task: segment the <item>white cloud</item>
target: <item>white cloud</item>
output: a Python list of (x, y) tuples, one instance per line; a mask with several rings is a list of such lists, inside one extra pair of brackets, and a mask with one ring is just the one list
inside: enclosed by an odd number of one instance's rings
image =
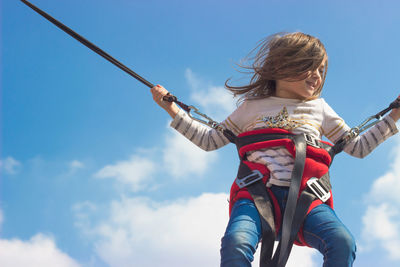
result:
[(80, 169), (86, 168), (85, 167), (85, 166), (83, 162), (76, 160), (72, 160), (74, 161), (69, 162), (69, 165), (70, 173), (73, 173)]
[[(287, 263), (285, 267), (315, 267), (317, 266), (313, 259), (318, 253), (315, 249), (313, 249), (306, 247), (302, 247), (294, 245)], [(256, 252), (253, 263), (252, 264), (253, 267), (257, 267), (259, 266), (260, 256), (261, 244), (260, 242), (259, 247), (259, 248)], [(277, 241), (275, 244), (275, 250), (277, 246)], [(322, 257), (322, 254), (318, 256)]]
[(384, 175), (375, 180), (371, 187), (370, 191), (366, 195), (367, 203), (367, 207), (363, 217), (363, 227), (362, 231), (363, 241), (361, 245), (362, 249), (367, 251), (377, 246), (382, 247), (388, 254), (392, 260), (400, 260), (400, 213), (398, 209), (400, 202), (400, 140), (398, 137), (397, 140), (398, 144), (394, 151), (394, 158), (390, 168)]
[(220, 121), (226, 118), (236, 107), (236, 102), (231, 93), (226, 89), (222, 86), (215, 86), (207, 84), (198, 77), (188, 68), (185, 73), (185, 76), (192, 90), (191, 99), (198, 104), (204, 109), (203, 113), (205, 112), (215, 120)]
[(399, 213), (396, 207), (388, 205), (388, 203), (383, 203), (379, 205), (372, 205), (368, 206), (367, 210), (363, 218), (363, 222), (364, 226), (363, 233), (364, 238), (371, 243), (378, 242), (379, 246), (383, 247), (388, 253), (391, 259), (400, 260), (400, 241), (399, 237), (400, 218)]
[(155, 202), (146, 198), (124, 198), (120, 201), (114, 201), (111, 206), (109, 219), (93, 227), (89, 227), (97, 234), (96, 250), (100, 258), (110, 266), (139, 266), (143, 267), (150, 266), (164, 266), (167, 261), (169, 266), (217, 266), (219, 262), (220, 239), (224, 232), (228, 219), (228, 206), (226, 194), (204, 194), (198, 197), (177, 200), (169, 202)]
[[(220, 261), (220, 242), (229, 219), (228, 212), (227, 194), (216, 194), (206, 193), (196, 197), (166, 202), (156, 202), (146, 198), (124, 198), (119, 201), (114, 201), (110, 207), (110, 214), (108, 219), (96, 225), (87, 224), (87, 216), (81, 213), (87, 208), (87, 203), (82, 204), (83, 209), (78, 209), (78, 223), (84, 233), (88, 234), (96, 240), (96, 252), (101, 259), (111, 267), (138, 266), (144, 267), (151, 266), (164, 266), (166, 262), (171, 266), (190, 266), (194, 267), (211, 266), (218, 266)], [(317, 252), (311, 249), (300, 247), (294, 247), (288, 262), (287, 267), (312, 267), (316, 266), (312, 258)], [(259, 266), (259, 250), (255, 256), (253, 266)], [(87, 214), (94, 210), (91, 203)], [(79, 220), (84, 220), (81, 224)]]
[[(149, 156), (149, 149), (143, 151), (140, 156), (136, 154), (132, 155), (128, 160), (119, 161), (114, 164), (109, 164), (102, 168), (94, 174), (94, 178), (113, 178), (123, 185), (130, 185), (130, 189), (134, 192), (142, 190), (149, 189), (155, 175), (159, 174), (163, 176), (164, 180), (166, 176), (178, 179), (191, 177), (194, 175), (198, 176), (204, 174), (210, 164), (218, 158), (216, 152), (206, 152), (199, 148), (175, 131), (168, 128), (165, 137), (165, 145), (161, 149), (162, 153), (157, 153), (157, 149)], [(152, 190), (156, 185), (151, 185)]]
[(135, 192), (147, 187), (151, 180), (151, 178), (155, 171), (157, 167), (155, 162), (146, 158), (135, 155), (133, 155), (129, 160), (125, 161), (120, 161), (112, 165), (108, 165), (99, 170), (94, 176), (97, 178), (113, 178), (117, 179), (120, 183), (130, 185), (131, 189)]
[[(79, 267), (80, 264), (63, 252), (58, 249), (52, 237), (40, 233), (33, 236), (29, 241), (23, 241), (19, 239), (0, 239), (0, 266), (5, 267), (42, 267), (46, 266), (69, 267)], [(4, 219), (3, 212), (0, 208), (0, 231)]]
[[(217, 152), (205, 152), (193, 144), (180, 134), (173, 130), (168, 126), (164, 146), (161, 150), (162, 159), (156, 152), (151, 158), (135, 155), (131, 156), (130, 160), (121, 161), (106, 166), (99, 170), (94, 176), (98, 178), (114, 178), (121, 183), (131, 185), (131, 189), (135, 192), (140, 190), (147, 189), (147, 183), (149, 183), (152, 175), (162, 171), (164, 177), (166, 170), (168, 175), (174, 178), (181, 179), (185, 177), (190, 177), (194, 175), (199, 176), (205, 173), (212, 162), (217, 160)], [(234, 101), (231, 95), (222, 87), (209, 86), (196, 77), (190, 69), (187, 69), (185, 75), (193, 91), (192, 98), (194, 100), (206, 109), (212, 110), (214, 114), (223, 113), (225, 118), (235, 107)], [(82, 167), (82, 163), (74, 160), (71, 164), (71, 168), (77, 169)]]
[(286, 267), (315, 267), (318, 265), (313, 261), (313, 257), (316, 255), (322, 258), (322, 255), (314, 249), (308, 248), (309, 247), (304, 247), (294, 246), (291, 253), (287, 264)]
[(0, 233), (1, 233), (3, 221), (4, 221), (3, 211), (0, 209)]
[(7, 240), (5, 239), (0, 239), (0, 266), (5, 267), (27, 267), (25, 266), (34, 267), (52, 266), (63, 267), (77, 267), (81, 265), (57, 248), (53, 240), (49, 237), (42, 234), (37, 234), (27, 241), (22, 241), (18, 239)]
[(206, 152), (199, 148), (174, 130), (170, 130), (166, 136), (166, 144), (163, 150), (163, 159), (164, 169), (169, 171), (168, 172), (176, 178), (189, 177), (193, 175), (202, 175), (208, 169), (209, 165), (217, 160), (217, 153), (213, 152)]
[(10, 175), (16, 174), (21, 166), (21, 163), (13, 158), (14, 157), (8, 157), (0, 161), (0, 170), (5, 170), (3, 171), (7, 174), (12, 174)]
[(72, 210), (74, 214), (75, 218), (75, 222), (74, 225), (78, 228), (83, 231), (85, 235), (91, 235), (92, 233), (91, 224), (91, 220), (94, 218), (90, 217), (98, 210), (98, 207), (94, 204), (88, 201), (78, 203), (72, 206)]
[(81, 162), (77, 160), (74, 160), (69, 163), (70, 168), (75, 169), (77, 169), (84, 168), (84, 164)]
[[(127, 160), (119, 161), (113, 164), (106, 165), (94, 174), (94, 178), (114, 178), (120, 183), (130, 185), (130, 189), (135, 192), (149, 188), (154, 176), (158, 174), (162, 175), (163, 179), (171, 177), (176, 179), (180, 179), (203, 175), (208, 169), (211, 164), (216, 161), (218, 156), (216, 152), (206, 152), (201, 149), (192, 143), (180, 134), (168, 126), (165, 135), (165, 142), (163, 147), (159, 149), (142, 149), (141, 156), (134, 154)], [(150, 188), (154, 189), (154, 185)]]

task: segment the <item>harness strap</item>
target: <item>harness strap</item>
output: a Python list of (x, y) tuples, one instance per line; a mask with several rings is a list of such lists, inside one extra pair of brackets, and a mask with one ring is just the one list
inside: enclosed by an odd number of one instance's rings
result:
[(293, 140), (295, 147), (295, 158), (294, 165), (291, 178), (291, 186), (290, 184), (288, 199), (283, 218), (282, 229), (282, 235), (280, 243), (281, 244), (279, 257), (277, 266), (285, 266), (293, 243), (290, 243), (293, 222), (295, 215), (300, 186), (303, 174), (306, 156), (306, 141), (303, 135), (294, 135)]
[[(272, 258), (274, 243), (276, 238), (275, 225), (274, 218), (273, 205), (264, 184), (261, 179), (257, 180), (246, 187), (248, 191), (251, 195), (254, 201), (256, 207), (260, 215), (262, 230), (262, 243), (260, 255), (260, 266), (270, 266)], [(238, 177), (244, 177), (253, 172), (248, 166), (241, 161), (239, 168)]]
[(228, 129), (224, 129), (223, 132), (223, 134), (231, 143), (236, 144), (236, 143), (238, 139), (236, 135), (230, 130)]
[[(307, 187), (301, 194), (298, 201), (295, 214), (293, 220), (292, 228), (291, 230), (289, 244), (293, 244), (302, 225), (307, 215), (309, 209), (311, 205), (317, 198), (313, 192)], [(329, 173), (324, 174), (321, 178), (317, 180), (322, 184), (327, 185), (327, 188), (330, 192), (331, 188), (329, 180)], [(292, 246), (290, 246), (286, 251), (285, 255), (281, 255), (283, 260), (286, 262), (291, 252)]]
[[(292, 225), (289, 236), (288, 246), (284, 247), (281, 242), (277, 248), (282, 251), (279, 256), (279, 264), (276, 266), (285, 266), (290, 254), (294, 241), (295, 241), (299, 231), (303, 224), (308, 212), (310, 206), (317, 198), (310, 189), (307, 188), (303, 191), (298, 199), (295, 213), (293, 218)], [(324, 174), (319, 180), (322, 184), (329, 184), (329, 191), (331, 188), (329, 178), (329, 173)], [(285, 231), (282, 228), (282, 237)]]
[[(289, 139), (293, 140), (295, 134), (281, 133), (261, 133), (263, 134), (250, 135), (243, 137), (236, 138), (235, 143), (238, 148), (239, 149), (244, 146), (255, 143), (260, 142), (281, 139)], [(318, 140), (307, 134), (302, 134), (304, 137), (306, 144), (309, 145), (327, 150), (329, 154), (331, 146), (324, 143)]]
[[(311, 140), (305, 135), (277, 134), (261, 134), (245, 136), (244, 138), (237, 138), (236, 142), (239, 149), (243, 146), (257, 142), (286, 138), (290, 139), (294, 142), (295, 154), (294, 163), (286, 208), (284, 213), (282, 225), (282, 236), (275, 254), (273, 256), (273, 249), (276, 236), (273, 206), (270, 197), (262, 180), (262, 175), (253, 170), (241, 160), (236, 182), (240, 188), (245, 186), (253, 199), (261, 218), (262, 228), (262, 241), (260, 263), (260, 267), (282, 267), (286, 265), (289, 256), (294, 242), (306, 216), (310, 206), (317, 197), (308, 187), (299, 195), (300, 188), (305, 164), (307, 144), (325, 148), (327, 145), (321, 142), (317, 143), (313, 140)], [(318, 180), (319, 185), (326, 191), (330, 192), (331, 186), (329, 180), (329, 174), (327, 173)]]

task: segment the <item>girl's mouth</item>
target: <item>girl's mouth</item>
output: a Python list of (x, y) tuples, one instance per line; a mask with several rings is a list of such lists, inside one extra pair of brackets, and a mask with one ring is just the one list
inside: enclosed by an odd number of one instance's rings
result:
[(314, 89), (316, 88), (317, 84), (318, 83), (314, 82), (306, 81), (306, 84), (310, 87)]

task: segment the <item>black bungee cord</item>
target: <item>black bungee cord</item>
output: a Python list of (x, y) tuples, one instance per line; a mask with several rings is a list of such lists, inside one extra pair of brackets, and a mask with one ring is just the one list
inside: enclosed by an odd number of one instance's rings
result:
[[(31, 3), (25, 0), (20, 0), (25, 4), (42, 16), (62, 30), (69, 35), (96, 53), (104, 58), (142, 83), (148, 87), (153, 89), (154, 85), (123, 64), (119, 61), (114, 58), (106, 52), (94, 44), (89, 41), (84, 37), (74, 31), (42, 10), (37, 7)], [(177, 103), (180, 107), (184, 109), (185, 111), (190, 112), (190, 107), (182, 102), (178, 101), (177, 97), (173, 96), (173, 95), (169, 93), (165, 96), (163, 98), (164, 101), (173, 102)]]

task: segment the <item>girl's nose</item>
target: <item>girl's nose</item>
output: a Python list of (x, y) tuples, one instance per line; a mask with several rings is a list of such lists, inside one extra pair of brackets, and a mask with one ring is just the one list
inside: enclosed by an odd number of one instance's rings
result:
[(320, 79), (322, 76), (319, 69), (315, 70), (314, 70), (311, 75), (313, 77)]

